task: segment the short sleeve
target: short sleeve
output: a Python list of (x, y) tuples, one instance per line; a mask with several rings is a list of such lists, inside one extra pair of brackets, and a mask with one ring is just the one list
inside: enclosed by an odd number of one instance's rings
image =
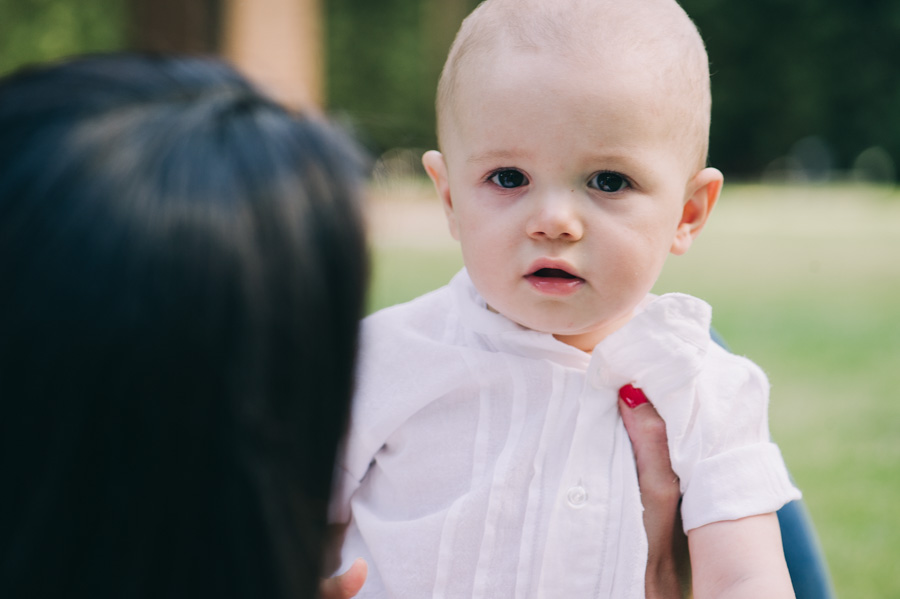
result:
[(778, 447), (771, 442), (768, 425), (769, 383), (761, 368), (745, 358), (734, 355), (712, 342), (709, 333), (711, 310), (705, 302), (683, 294), (667, 294), (653, 300), (626, 326), (598, 346), (615, 376), (608, 377), (611, 383), (618, 385), (630, 382), (643, 389), (665, 422), (672, 466), (679, 478), (683, 495), (682, 510), (685, 531), (710, 523), (773, 512), (801, 495), (791, 481)]
[(749, 360), (729, 353), (714, 344), (708, 353), (705, 366), (693, 391), (698, 414), (675, 450), (684, 455), (689, 447), (697, 447), (695, 462), (691, 465), (689, 478), (685, 481), (682, 508), (683, 525), (686, 531), (712, 522), (737, 519), (776, 511), (789, 501), (800, 498), (800, 493), (792, 483), (779, 448), (771, 442), (768, 421), (769, 383), (762, 370)]
[(791, 482), (779, 449), (773, 442), (763, 442), (739, 447), (703, 459), (695, 466), (693, 474), (682, 501), (682, 518), (685, 532), (713, 522), (733, 520), (749, 516), (775, 512), (788, 502), (801, 497), (800, 493)]

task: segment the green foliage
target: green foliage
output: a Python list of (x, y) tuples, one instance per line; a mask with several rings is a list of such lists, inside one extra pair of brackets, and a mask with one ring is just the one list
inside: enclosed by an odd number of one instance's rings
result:
[[(774, 160), (791, 155), (798, 141), (815, 135), (832, 154), (834, 168), (845, 172), (865, 149), (878, 146), (888, 153), (895, 173), (900, 162), (900, 77), (896, 76), (896, 57), (900, 55), (900, 4), (894, 0), (758, 0), (750, 3), (727, 0), (680, 0), (700, 28), (707, 43), (713, 72), (713, 125), (711, 135), (711, 162), (732, 177), (758, 177)], [(330, 112), (347, 121), (375, 154), (397, 147), (433, 147), (435, 143), (433, 98), (443, 60), (461, 20), (477, 4), (477, 0), (322, 0), (325, 20), (327, 96)], [(24, 63), (54, 59), (74, 53), (118, 49), (126, 46), (128, 0), (0, 0), (0, 75)]]
[(124, 46), (126, 28), (125, 24), (126, 0), (0, 0), (0, 74), (5, 74), (23, 65), (36, 62), (54, 60), (77, 53), (106, 51), (119, 49)]
[(369, 0), (331, 0), (325, 3), (327, 30), (327, 92), (331, 111), (346, 118), (366, 144), (377, 153), (396, 147), (435, 147), (434, 96), (444, 59), (460, 22), (478, 4), (477, 0), (387, 0), (376, 2)]
[[(897, 166), (900, 162), (900, 78), (896, 77), (895, 57), (900, 56), (900, 4), (893, 0), (759, 0), (751, 3), (727, 0), (681, 0), (706, 38), (712, 65), (714, 98), (711, 161), (733, 177), (757, 176), (775, 159), (790, 154), (796, 142), (813, 135), (821, 139), (832, 154), (834, 168), (847, 171), (862, 151), (875, 145), (884, 148)], [(327, 2), (329, 43), (328, 51), (329, 99), (333, 111), (346, 114), (376, 153), (391, 147), (430, 147), (434, 144), (432, 98), (442, 61), (459, 21), (478, 2), (463, 0), (387, 0), (377, 3), (364, 0), (334, 0)]]
[(845, 0), (758, 0), (754, 2), (735, 2), (727, 0), (682, 0), (682, 4), (698, 25), (706, 41), (711, 62), (714, 105), (711, 138), (711, 161), (730, 174), (747, 175), (760, 173), (772, 159), (788, 154), (796, 141), (811, 135), (820, 136), (833, 151), (836, 167), (846, 170), (861, 152), (872, 145), (884, 147), (897, 165), (900, 161), (900, 80), (896, 76), (896, 57), (900, 55), (900, 4), (893, 0), (867, 0), (853, 3)]

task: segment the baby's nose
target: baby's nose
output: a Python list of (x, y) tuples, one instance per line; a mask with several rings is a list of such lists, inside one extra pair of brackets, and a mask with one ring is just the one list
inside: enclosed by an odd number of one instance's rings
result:
[(582, 239), (584, 232), (584, 226), (577, 205), (577, 199), (574, 192), (568, 191), (549, 195), (536, 203), (534, 211), (527, 224), (527, 234), (533, 238), (541, 238), (557, 240), (576, 241)]

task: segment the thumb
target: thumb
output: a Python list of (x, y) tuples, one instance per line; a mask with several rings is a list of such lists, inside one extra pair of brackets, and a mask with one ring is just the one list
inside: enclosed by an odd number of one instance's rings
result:
[(665, 423), (640, 389), (626, 385), (620, 392), (619, 407), (623, 422), (633, 447), (642, 493), (659, 489), (669, 489), (676, 478), (671, 464)]
[(342, 574), (321, 581), (319, 588), (319, 594), (321, 599), (349, 599), (356, 596), (361, 589), (367, 577), (367, 563), (362, 558), (358, 558), (347, 571)]

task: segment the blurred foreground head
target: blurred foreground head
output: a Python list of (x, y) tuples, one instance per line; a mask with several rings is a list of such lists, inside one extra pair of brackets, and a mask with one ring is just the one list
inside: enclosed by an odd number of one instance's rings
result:
[(123, 55), (87, 58), (21, 72), (0, 81), (0, 481), (0, 596), (233, 597), (312, 596), (320, 570), (322, 537), (336, 449), (348, 415), (357, 328), (364, 292), (366, 265), (358, 203), (361, 163), (351, 144), (325, 124), (289, 112), (261, 95), (230, 68), (213, 60)]

